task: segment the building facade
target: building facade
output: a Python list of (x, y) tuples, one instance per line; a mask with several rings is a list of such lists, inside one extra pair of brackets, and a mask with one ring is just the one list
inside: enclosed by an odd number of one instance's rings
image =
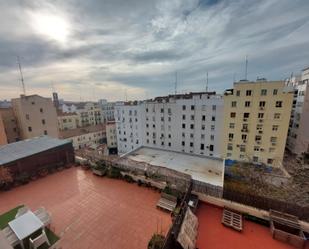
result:
[(57, 111), (58, 126), (60, 131), (71, 129), (75, 129), (79, 127), (79, 121), (78, 116), (77, 114), (73, 112), (74, 113), (66, 113), (59, 111)]
[(115, 120), (114, 111), (115, 111), (115, 107), (116, 103), (114, 102), (108, 102), (108, 101), (104, 99), (100, 99), (102, 100), (99, 100), (99, 104), (101, 108), (102, 112), (102, 120), (105, 122), (111, 121)]
[(0, 112), (0, 145), (3, 145), (8, 143), (6, 134), (3, 120)]
[(60, 138), (65, 139), (72, 141), (73, 146), (75, 150), (81, 149), (87, 147), (94, 147), (101, 144), (106, 143), (106, 133), (105, 126), (101, 124), (97, 125), (91, 126), (86, 127), (60, 131)]
[(0, 108), (0, 115), (2, 118), (3, 123), (5, 130), (6, 135), (8, 144), (9, 143), (16, 142), (20, 140), (19, 128), (18, 127), (17, 120), (14, 113), (12, 108), (11, 107), (8, 107), (4, 108)]
[(111, 150), (115, 151), (117, 148), (117, 138), (116, 125), (115, 121), (110, 121), (106, 123), (106, 131), (107, 147), (111, 152)]
[(16, 117), (20, 133), (21, 139), (26, 139), (40, 136), (47, 135), (54, 138), (58, 138), (58, 127), (56, 109), (54, 106), (51, 98), (47, 98), (36, 95), (28, 95), (30, 96), (21, 95), (21, 97), (19, 98), (12, 99), (12, 105), (14, 113)]
[(302, 72), (301, 76), (290, 79), (287, 83), (294, 88), (294, 96), (289, 129), (287, 143), (287, 147), (291, 152), (296, 154), (300, 156), (304, 153), (309, 153), (309, 128), (308, 130), (309, 122), (309, 68), (305, 68)]
[(202, 92), (200, 93), (194, 93), (174, 95), (159, 97), (152, 100), (145, 101), (136, 105), (118, 105), (115, 112), (116, 118), (119, 153), (125, 153), (143, 145), (149, 147), (208, 156), (217, 157), (221, 157), (221, 141), (223, 118), (223, 97), (214, 93), (208, 93)]
[(143, 105), (139, 102), (135, 101), (136, 102), (117, 103), (115, 107), (116, 128), (117, 132), (117, 138), (118, 154), (123, 154), (135, 149), (143, 145), (144, 123), (143, 119), (145, 116), (145, 110)]
[(234, 83), (234, 88), (226, 90), (224, 96), (224, 113), (223, 146), (223, 157), (236, 160), (258, 163), (262, 163), (270, 166), (279, 167), (283, 159), (293, 98), (293, 90), (282, 81), (272, 81), (260, 80), (255, 82), (242, 81)]

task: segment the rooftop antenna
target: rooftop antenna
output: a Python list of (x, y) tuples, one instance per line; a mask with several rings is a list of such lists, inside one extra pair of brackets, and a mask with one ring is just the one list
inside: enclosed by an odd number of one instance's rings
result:
[(22, 87), (24, 96), (25, 94), (26, 96), (26, 91), (24, 81), (22, 70), (19, 56), (17, 56), (17, 61), (19, 68), (21, 79)]
[(175, 75), (175, 95), (177, 95), (177, 87), (178, 75), (176, 70)]
[(208, 87), (209, 81), (208, 76), (208, 72), (207, 70), (206, 79), (206, 92), (208, 92)]
[(247, 80), (248, 68), (248, 55), (246, 55), (246, 59), (245, 68), (245, 80)]

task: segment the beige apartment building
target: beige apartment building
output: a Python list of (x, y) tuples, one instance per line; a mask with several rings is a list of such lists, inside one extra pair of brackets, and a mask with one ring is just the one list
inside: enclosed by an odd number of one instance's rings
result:
[(75, 129), (79, 127), (79, 116), (75, 113), (65, 113), (61, 111), (57, 111), (58, 126), (60, 131), (72, 129)]
[(108, 121), (106, 124), (106, 132), (107, 146), (109, 149), (112, 148), (117, 148), (117, 140), (116, 125), (115, 121)]
[(3, 120), (0, 112), (0, 146), (6, 144), (7, 144), (7, 139), (4, 125)]
[(10, 143), (15, 142), (20, 140), (19, 128), (18, 127), (17, 121), (12, 108), (10, 107), (2, 107), (4, 108), (0, 108), (0, 115), (2, 118), (3, 124), (4, 126), (7, 139), (7, 142)]
[(255, 82), (242, 81), (234, 83), (234, 88), (226, 90), (224, 94), (224, 110), (223, 151), (223, 158), (256, 163), (262, 163), (269, 166), (280, 167), (283, 158), (286, 142), (289, 124), (293, 98), (293, 89), (285, 85), (284, 81), (267, 81), (263, 79)]
[(56, 138), (58, 137), (58, 133), (57, 114), (51, 98), (47, 98), (36, 95), (28, 95), (30, 96), (21, 95), (21, 97), (19, 98), (12, 99), (12, 105), (14, 113), (15, 114), (20, 132), (21, 139), (26, 139), (39, 136), (46, 135)]

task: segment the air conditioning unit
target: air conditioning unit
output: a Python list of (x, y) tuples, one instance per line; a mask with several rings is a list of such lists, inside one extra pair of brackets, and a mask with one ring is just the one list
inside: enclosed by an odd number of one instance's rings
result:
[(236, 147), (240, 147), (239, 143), (237, 146), (236, 144)]
[(259, 130), (258, 133), (261, 134), (264, 132), (261, 130)]

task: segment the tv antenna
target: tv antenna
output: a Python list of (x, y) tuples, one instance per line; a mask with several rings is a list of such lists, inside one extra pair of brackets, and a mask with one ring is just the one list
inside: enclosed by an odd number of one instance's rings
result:
[(175, 96), (177, 93), (177, 85), (178, 81), (177, 83), (178, 79), (178, 74), (176, 70), (175, 75)]
[(248, 55), (246, 55), (245, 64), (245, 80), (247, 80), (248, 68)]
[(208, 72), (207, 70), (206, 79), (206, 92), (208, 92), (208, 87), (209, 81), (208, 76)]
[(17, 61), (19, 68), (21, 79), (22, 87), (24, 96), (25, 94), (26, 96), (26, 91), (24, 81), (22, 70), (22, 69), (19, 56), (17, 56)]

